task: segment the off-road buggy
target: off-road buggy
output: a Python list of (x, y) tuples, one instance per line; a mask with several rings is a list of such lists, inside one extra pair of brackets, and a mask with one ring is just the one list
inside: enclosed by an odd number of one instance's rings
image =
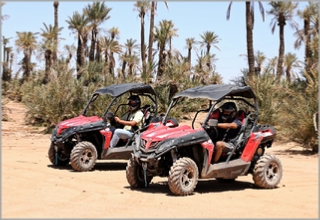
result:
[(63, 121), (58, 124), (52, 132), (51, 143), (48, 153), (49, 159), (54, 166), (63, 166), (71, 163), (72, 168), (77, 171), (90, 171), (94, 166), (97, 159), (130, 159), (132, 151), (131, 139), (125, 140), (120, 140), (118, 144), (115, 148), (108, 148), (112, 135), (111, 127), (118, 128), (123, 126), (116, 124), (113, 117), (116, 115), (123, 118), (128, 110), (128, 97), (132, 95), (139, 95), (142, 103), (141, 109), (144, 114), (143, 121), (143, 128), (134, 132), (139, 133), (144, 129), (157, 114), (158, 108), (156, 93), (153, 88), (149, 85), (141, 83), (127, 83), (112, 85), (96, 90), (92, 95), (80, 116)]
[[(133, 154), (126, 166), (126, 178), (132, 188), (147, 187), (154, 176), (168, 177), (168, 185), (173, 194), (182, 196), (192, 194), (197, 184), (199, 179), (215, 179), (221, 182), (233, 182), (237, 177), (252, 174), (255, 185), (262, 188), (276, 188), (282, 177), (282, 165), (278, 158), (270, 154), (265, 154), (265, 150), (271, 147), (276, 134), (274, 126), (258, 124), (258, 109), (256, 97), (252, 89), (247, 86), (241, 87), (229, 85), (208, 85), (187, 89), (174, 96), (162, 121), (150, 124), (153, 128), (137, 135), (133, 145)], [(217, 163), (213, 163), (213, 157), (215, 144), (220, 138), (217, 127), (218, 118), (209, 119), (220, 113), (219, 106), (228, 101), (234, 101), (237, 105), (237, 114), (242, 123), (242, 127), (237, 137), (232, 140), (235, 146), (231, 151), (224, 152)], [(183, 105), (194, 105), (201, 102), (201, 109), (195, 111), (191, 125), (167, 126), (167, 120), (173, 107)]]

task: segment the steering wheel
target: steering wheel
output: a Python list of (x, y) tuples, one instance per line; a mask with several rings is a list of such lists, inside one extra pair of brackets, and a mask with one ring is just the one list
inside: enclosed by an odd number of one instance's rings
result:
[(204, 125), (204, 129), (205, 129), (212, 140), (217, 138), (219, 137), (219, 133), (217, 127), (213, 126), (215, 127), (211, 127), (207, 124)]
[(116, 122), (114, 117), (115, 117), (114, 113), (113, 112), (109, 112), (106, 114), (106, 118), (110, 121), (110, 125), (116, 127), (118, 127), (118, 123)]

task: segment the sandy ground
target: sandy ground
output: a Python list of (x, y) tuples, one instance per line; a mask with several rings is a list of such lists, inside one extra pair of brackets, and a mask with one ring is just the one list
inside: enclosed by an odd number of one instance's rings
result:
[(219, 183), (215, 180), (200, 180), (193, 195), (185, 197), (172, 196), (168, 187), (166, 178), (155, 177), (149, 187), (139, 190), (131, 190), (126, 180), (125, 173), (126, 161), (111, 161), (103, 160), (98, 162), (93, 171), (89, 172), (74, 172), (70, 165), (59, 169), (51, 166), (47, 154), (50, 143), (50, 135), (40, 134), (38, 129), (24, 124), (25, 107), (18, 103), (10, 102), (6, 106), (12, 111), (8, 113), (9, 121), (2, 121), (2, 201), (1, 218), (8, 218), (213, 218), (319, 218), (318, 187), (318, 155), (312, 155), (293, 143), (276, 144), (266, 152), (272, 153), (280, 159), (284, 168), (283, 177), (278, 188), (270, 190), (257, 189), (253, 184), (252, 175), (239, 177), (235, 183), (229, 184)]

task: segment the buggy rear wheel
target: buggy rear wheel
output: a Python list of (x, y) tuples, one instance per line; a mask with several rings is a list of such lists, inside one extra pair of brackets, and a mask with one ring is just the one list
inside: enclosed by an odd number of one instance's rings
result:
[(261, 188), (269, 189), (276, 188), (282, 177), (282, 171), (283, 173), (282, 165), (279, 159), (274, 156), (275, 155), (270, 155), (266, 154), (266, 155), (261, 156), (259, 160), (256, 163), (253, 170), (253, 178), (255, 185)]
[(79, 143), (72, 149), (70, 159), (71, 157), (71, 165), (75, 171), (90, 171), (94, 166), (96, 162), (97, 156), (97, 151), (95, 147), (92, 143), (85, 141)]
[(153, 176), (146, 176), (146, 178), (145, 179), (144, 171), (141, 165), (139, 165), (137, 161), (133, 158), (132, 157), (128, 160), (126, 168), (126, 175), (127, 181), (133, 189), (134, 188), (138, 188), (147, 187), (153, 178)]
[(61, 152), (62, 151), (58, 149), (58, 150), (56, 153), (55, 146), (52, 142), (51, 144), (48, 151), (48, 156), (51, 163), (55, 166), (64, 166), (68, 165), (70, 160), (69, 156), (68, 156)]
[(177, 195), (184, 196), (192, 194), (198, 182), (198, 175), (199, 173), (198, 168), (194, 161), (192, 159), (184, 157), (185, 158), (181, 158), (174, 163), (171, 168), (169, 172), (168, 183), (170, 189), (173, 194)]

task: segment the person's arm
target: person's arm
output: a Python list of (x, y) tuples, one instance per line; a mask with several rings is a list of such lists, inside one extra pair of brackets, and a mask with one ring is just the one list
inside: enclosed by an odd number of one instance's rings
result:
[(234, 122), (230, 123), (218, 123), (217, 127), (223, 129), (230, 129), (228, 128), (233, 129), (237, 129), (238, 127), (238, 125)]
[(114, 118), (117, 123), (124, 125), (130, 126), (134, 126), (138, 123), (134, 120), (128, 121), (120, 119), (119, 117), (116, 117)]

